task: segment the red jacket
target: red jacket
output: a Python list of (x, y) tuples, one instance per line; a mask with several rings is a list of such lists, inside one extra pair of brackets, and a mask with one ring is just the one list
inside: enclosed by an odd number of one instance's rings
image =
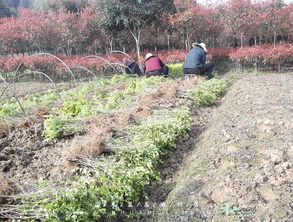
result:
[(153, 57), (155, 56), (151, 57), (145, 61), (145, 73), (149, 72), (150, 71), (158, 70), (162, 69), (164, 65), (161, 60), (157, 57)]

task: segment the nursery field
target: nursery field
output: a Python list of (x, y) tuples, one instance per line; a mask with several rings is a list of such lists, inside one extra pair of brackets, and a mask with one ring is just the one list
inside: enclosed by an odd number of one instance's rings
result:
[(40, 93), (29, 94), (17, 99), (11, 98), (2, 103), (0, 109), (0, 138), (1, 200), (0, 217), (4, 219), (12, 218), (19, 219), (39, 219), (51, 221), (91, 221), (120, 216), (128, 214), (126, 205), (130, 202), (135, 203), (145, 200), (144, 192), (152, 181), (159, 178), (157, 167), (165, 155), (175, 150), (177, 140), (188, 133), (190, 127), (191, 117), (196, 114), (190, 108), (194, 106), (209, 106), (226, 90), (226, 81), (218, 80), (200, 81), (196, 78), (186, 81), (180, 79), (168, 79), (161, 77), (140, 78), (128, 75), (115, 75), (110, 78), (104, 78), (80, 84), (76, 87), (56, 91), (52, 90)]
[[(0, 0), (0, 222), (202, 222), (293, 222), (293, 89), (293, 2), (277, 0), (248, 1), (238, 0), (214, 1), (174, 0), (168, 1), (80, 0)], [(164, 76), (145, 77), (160, 70), (164, 70)], [(199, 74), (185, 76), (186, 71)]]
[[(95, 78), (90, 81), (73, 83), (58, 83), (58, 88), (52, 88), (52, 84), (39, 82), (34, 88), (25, 82), (16, 83), (15, 88), (20, 89), (18, 99), (9, 96), (8, 91), (0, 107), (0, 207), (0, 218), (6, 221), (10, 218), (24, 220), (65, 221), (174, 221), (206, 220), (211, 221), (249, 221), (257, 219), (266, 220), (289, 221), (292, 178), (291, 154), (292, 116), (292, 109), (290, 84), (293, 80), (291, 73), (283, 74), (268, 73), (259, 75), (233, 71), (219, 79), (205, 81), (198, 77), (187, 80), (176, 78), (152, 77), (148, 78), (122, 74), (100, 78)], [(181, 64), (171, 66), (171, 72), (180, 74)], [(227, 85), (232, 85), (226, 95), (221, 99), (216, 99), (227, 91)], [(222, 187), (220, 194), (215, 187)]]
[[(273, 221), (289, 221), (292, 216), (292, 163), (292, 91), (290, 87), (292, 80), (292, 73), (283, 74), (269, 73), (257, 75), (250, 73), (232, 71), (220, 79), (203, 80), (199, 77), (190, 79), (155, 77), (146, 78), (123, 74), (94, 79), (86, 82), (59, 84), (57, 88), (52, 88), (51, 84), (38, 82), (36, 87), (25, 87), (26, 82), (16, 83), (16, 89), (20, 89), (18, 101), (7, 93), (5, 99), (0, 102), (0, 218), (5, 221), (13, 219), (21, 220), (64, 221), (194, 221), (252, 221), (256, 220)], [(180, 72), (181, 64), (171, 66), (171, 73)], [(216, 99), (223, 95), (223, 99)]]

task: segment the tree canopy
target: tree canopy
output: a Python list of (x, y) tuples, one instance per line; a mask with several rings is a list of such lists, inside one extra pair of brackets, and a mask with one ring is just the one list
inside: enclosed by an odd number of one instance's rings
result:
[(98, 10), (102, 15), (100, 21), (101, 26), (106, 30), (119, 30), (123, 29), (128, 28), (132, 29), (139, 25), (144, 25), (146, 22), (151, 23), (159, 17), (160, 17), (165, 13), (174, 13), (175, 11), (174, 0), (112, 0), (99, 0), (96, 5)]
[[(0, 0), (0, 16), (8, 16), (12, 13), (16, 16), (0, 19), (0, 55), (27, 52), (44, 51), (59, 52), (67, 54), (90, 53), (108, 53), (109, 51), (120, 50), (127, 52), (152, 50), (171, 49), (189, 49), (192, 42), (204, 42), (210, 47), (244, 46), (251, 45), (293, 43), (293, 3), (285, 4), (280, 0), (266, 0), (260, 3), (249, 0), (231, 0), (220, 6), (213, 6), (201, 5), (192, 0), (140, 0), (40, 0), (20, 0), (20, 7), (8, 9), (5, 5), (6, 0)], [(32, 3), (38, 3), (41, 10), (31, 9), (21, 9), (22, 6), (28, 6)], [(48, 3), (57, 6), (43, 10), (43, 6), (48, 7)]]
[(174, 0), (99, 0), (96, 2), (97, 10), (101, 15), (99, 21), (100, 27), (107, 32), (119, 31), (124, 30), (128, 30), (134, 38), (136, 43), (137, 53), (137, 57), (140, 58), (140, 40), (142, 32), (147, 25), (149, 25), (160, 17), (166, 14), (175, 12)]

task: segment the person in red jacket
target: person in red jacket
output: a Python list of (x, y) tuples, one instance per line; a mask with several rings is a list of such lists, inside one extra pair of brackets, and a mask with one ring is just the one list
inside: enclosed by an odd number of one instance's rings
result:
[(169, 68), (157, 57), (150, 53), (149, 52), (146, 56), (146, 59), (144, 65), (144, 72), (147, 77), (152, 76), (157, 76), (162, 75), (167, 76), (168, 74)]

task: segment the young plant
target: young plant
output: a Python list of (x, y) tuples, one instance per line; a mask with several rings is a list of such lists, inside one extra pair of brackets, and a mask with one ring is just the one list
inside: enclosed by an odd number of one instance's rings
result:
[(222, 95), (226, 90), (227, 89), (227, 85), (225, 81), (220, 80), (216, 79), (211, 79), (211, 80), (199, 82), (193, 89), (189, 90), (186, 92), (187, 96), (188, 97), (193, 100), (194, 103), (199, 106), (209, 106), (214, 103), (217, 97)]
[(45, 121), (44, 122), (44, 136), (49, 139), (52, 139), (59, 138), (67, 136), (72, 135), (78, 132), (83, 132), (84, 128), (82, 120), (66, 116), (59, 116), (55, 115), (51, 114), (53, 115), (48, 115)]
[(169, 70), (169, 77), (176, 78), (182, 77), (183, 76), (183, 72), (182, 68), (183, 64), (181, 63), (179, 64), (168, 64)]

